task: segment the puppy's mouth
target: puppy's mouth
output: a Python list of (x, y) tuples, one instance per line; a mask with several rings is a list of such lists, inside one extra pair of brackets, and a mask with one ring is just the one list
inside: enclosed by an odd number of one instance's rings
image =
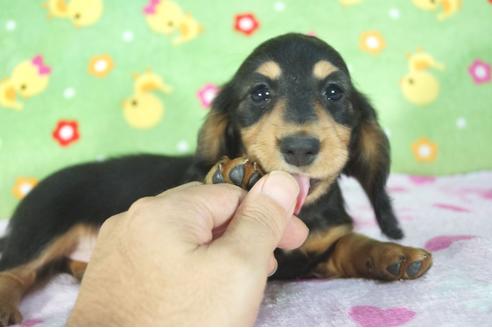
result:
[[(313, 178), (308, 175), (297, 170), (293, 170), (289, 168), (282, 167), (278, 168), (275, 169), (285, 171), (293, 176), (297, 182), (299, 186), (299, 193), (296, 200), (296, 205), (294, 210), (294, 214), (297, 215), (300, 213), (305, 202), (310, 193), (314, 191), (316, 188), (323, 180), (319, 178)], [(259, 164), (260, 168), (262, 168), (263, 173), (267, 173), (272, 170), (264, 170), (263, 167), (258, 159), (253, 160)]]
[(299, 186), (299, 193), (297, 197), (296, 204), (294, 211), (294, 214), (297, 215), (299, 214), (306, 200), (308, 195), (314, 190), (321, 180), (317, 179), (313, 179), (306, 175), (300, 174), (291, 174), (296, 180)]

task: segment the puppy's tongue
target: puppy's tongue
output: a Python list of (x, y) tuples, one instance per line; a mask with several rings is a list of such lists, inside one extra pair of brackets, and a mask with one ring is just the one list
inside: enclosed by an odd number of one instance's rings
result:
[(294, 210), (294, 214), (297, 215), (299, 214), (305, 201), (309, 191), (310, 187), (310, 179), (308, 176), (297, 174), (293, 174), (293, 176), (296, 180), (299, 186), (300, 191), (297, 198), (296, 205)]

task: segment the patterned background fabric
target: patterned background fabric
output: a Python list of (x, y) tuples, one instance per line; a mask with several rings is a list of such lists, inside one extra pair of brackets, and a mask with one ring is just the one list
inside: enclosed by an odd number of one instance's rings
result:
[(255, 0), (245, 1), (139, 0), (129, 1), (107, 0), (0, 1), (0, 217), (7, 218), (19, 200), (41, 179), (59, 168), (82, 161), (101, 160), (111, 156), (140, 152), (176, 154), (189, 153), (194, 151), (197, 131), (220, 85), (229, 79), (247, 55), (261, 42), (271, 37), (291, 31), (316, 35), (334, 46), (346, 60), (356, 85), (371, 98), (380, 115), (380, 120), (392, 143), (393, 171), (417, 174), (447, 174), (492, 168), (492, 154), (489, 143), (492, 138), (492, 87), (491, 78), (492, 48), (490, 38), (492, 27), (492, 0), (392, 0), (346, 0), (334, 1)]

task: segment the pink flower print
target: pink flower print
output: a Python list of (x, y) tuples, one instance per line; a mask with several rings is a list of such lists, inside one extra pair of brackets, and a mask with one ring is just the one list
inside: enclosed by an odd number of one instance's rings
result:
[(198, 92), (197, 91), (197, 96), (203, 108), (208, 108), (211, 106), (212, 102), (217, 95), (219, 91), (219, 89), (216, 85), (209, 83), (200, 88)]
[(472, 78), (475, 84), (481, 84), (490, 82), (491, 78), (491, 68), (490, 64), (487, 63), (480, 60), (481, 59), (476, 59), (469, 67), (468, 71)]

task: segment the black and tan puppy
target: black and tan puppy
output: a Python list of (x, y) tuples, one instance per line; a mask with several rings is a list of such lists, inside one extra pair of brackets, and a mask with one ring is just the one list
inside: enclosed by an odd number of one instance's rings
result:
[(190, 180), (204, 180), (208, 183), (233, 183), (247, 189), (265, 172), (283, 170), (291, 173), (298, 181), (301, 191), (297, 201), (296, 213), (310, 228), (309, 238), (300, 249), (288, 252), (277, 251), (279, 269), (273, 278), (286, 279), (301, 277), (362, 277), (385, 280), (412, 279), (420, 276), (431, 267), (431, 256), (426, 250), (405, 247), (392, 243), (383, 243), (352, 232), (352, 220), (344, 208), (344, 201), (337, 180), (341, 174), (355, 177), (367, 193), (383, 233), (396, 240), (403, 236), (385, 189), (390, 163), (388, 140), (378, 124), (375, 111), (364, 96), (355, 89), (344, 61), (335, 50), (317, 38), (298, 34), (286, 34), (263, 43), (248, 57), (231, 80), (223, 86), (199, 134), (197, 151), (194, 157), (169, 157), (154, 155), (139, 155), (74, 166), (55, 173), (41, 182), (20, 204), (13, 215), (6, 238), (2, 241), (3, 255), (0, 261), (0, 324), (17, 323), (21, 318), (17, 308), (22, 296), (53, 268), (65, 268), (80, 279), (86, 264), (66, 259), (82, 238), (95, 233), (106, 218), (128, 209), (133, 202), (144, 196), (154, 195)]

